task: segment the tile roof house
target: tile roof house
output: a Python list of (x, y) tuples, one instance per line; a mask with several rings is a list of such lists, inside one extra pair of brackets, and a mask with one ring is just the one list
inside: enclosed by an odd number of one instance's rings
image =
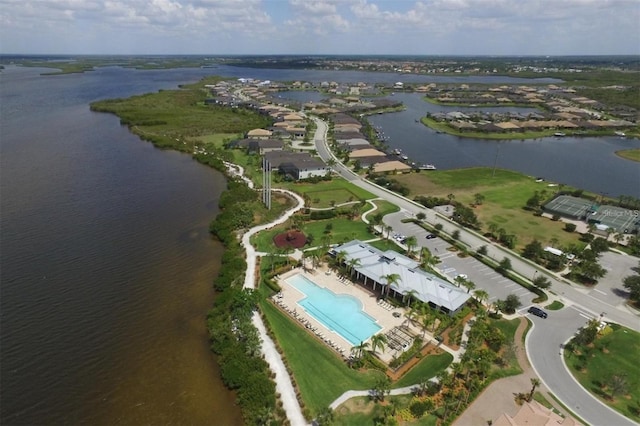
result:
[(514, 417), (504, 413), (494, 421), (492, 423), (493, 426), (578, 426), (582, 425), (570, 417), (564, 418), (555, 413), (551, 410), (543, 406), (536, 401), (531, 401), (523, 404)]
[(373, 172), (376, 173), (399, 172), (407, 172), (411, 170), (410, 166), (402, 162), (397, 160), (382, 162), (373, 164)]
[(350, 159), (353, 159), (361, 157), (379, 156), (383, 157), (387, 155), (383, 152), (376, 149), (370, 148), (366, 148), (364, 149), (357, 149), (351, 152), (349, 156)]
[(246, 137), (252, 139), (267, 139), (271, 137), (272, 136), (272, 132), (268, 130), (264, 129), (254, 129), (247, 132)]

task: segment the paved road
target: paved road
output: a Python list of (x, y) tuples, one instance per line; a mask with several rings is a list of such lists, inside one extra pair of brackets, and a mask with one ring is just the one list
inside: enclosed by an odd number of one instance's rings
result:
[[(421, 212), (425, 213), (427, 222), (433, 224), (442, 223), (444, 232), (451, 234), (457, 229), (460, 233), (460, 240), (472, 249), (476, 249), (482, 246), (487, 246), (487, 255), (495, 260), (499, 261), (506, 257), (510, 259), (513, 271), (526, 278), (532, 279), (535, 274), (545, 274), (552, 283), (551, 290), (559, 296), (561, 300), (566, 300), (577, 304), (594, 317), (606, 312), (606, 319), (626, 326), (640, 332), (640, 317), (622, 303), (623, 299), (619, 294), (610, 294), (606, 301), (592, 295), (589, 290), (584, 289), (547, 272), (538, 266), (523, 259), (513, 252), (501, 246), (494, 245), (484, 237), (461, 226), (436, 213), (434, 210), (425, 208), (401, 196), (362, 179), (338, 161), (333, 167), (334, 171), (353, 183), (379, 197), (395, 204), (412, 215)], [(318, 153), (323, 160), (327, 162), (335, 158), (326, 145), (326, 135), (328, 127), (324, 121), (314, 118), (317, 127), (314, 139)]]
[[(624, 297), (616, 291), (606, 295), (597, 292), (597, 296), (610, 296), (605, 298), (597, 297), (592, 294), (593, 290), (588, 290), (572, 284), (529, 262), (507, 249), (493, 244), (482, 236), (464, 228), (431, 210), (360, 178), (339, 162), (332, 168), (341, 176), (378, 197), (397, 205), (410, 216), (422, 211), (426, 216), (426, 221), (431, 224), (442, 224), (444, 232), (451, 234), (457, 229), (460, 233), (459, 240), (474, 250), (482, 246), (487, 246), (487, 255), (495, 260), (499, 261), (506, 257), (510, 259), (513, 271), (526, 278), (532, 279), (536, 274), (545, 274), (552, 283), (551, 290), (566, 304), (572, 307), (552, 312), (547, 320), (534, 318), (535, 328), (527, 339), (527, 352), (537, 373), (547, 387), (567, 405), (586, 421), (594, 425), (632, 425), (635, 424), (602, 404), (579, 385), (565, 368), (560, 352), (561, 345), (571, 337), (590, 318), (595, 318), (604, 313), (604, 319), (621, 324), (635, 330), (640, 331), (640, 317), (623, 304)], [(318, 153), (325, 162), (336, 159), (326, 145), (327, 125), (321, 120), (315, 119), (317, 126), (315, 141)], [(613, 264), (608, 256), (604, 259)]]
[(578, 307), (566, 307), (558, 311), (548, 311), (549, 317), (544, 319), (528, 314), (534, 325), (533, 329), (527, 335), (525, 345), (532, 366), (547, 388), (551, 390), (564, 405), (576, 413), (585, 421), (592, 425), (613, 426), (628, 426), (637, 424), (611, 409), (588, 393), (573, 377), (567, 369), (561, 355), (562, 345), (577, 332), (579, 328), (585, 325), (592, 317)]

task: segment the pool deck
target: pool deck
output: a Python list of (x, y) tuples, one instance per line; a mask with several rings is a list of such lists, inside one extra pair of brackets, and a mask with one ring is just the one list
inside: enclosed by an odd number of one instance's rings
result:
[[(275, 304), (285, 311), (318, 338), (334, 349), (339, 354), (346, 358), (350, 355), (353, 345), (338, 333), (330, 330), (301, 307), (298, 302), (305, 297), (301, 292), (288, 283), (286, 279), (297, 274), (301, 274), (321, 287), (326, 288), (337, 294), (351, 295), (360, 300), (363, 306), (363, 311), (375, 319), (378, 325), (383, 328), (377, 333), (386, 333), (395, 327), (407, 324), (404, 308), (386, 308), (378, 303), (376, 294), (358, 284), (354, 284), (347, 279), (341, 279), (331, 270), (324, 266), (314, 270), (297, 268), (281, 275), (277, 280), (282, 289), (281, 293), (273, 298)], [(388, 362), (400, 352), (385, 347), (384, 351), (377, 350), (377, 354), (383, 361)], [(421, 336), (423, 332), (411, 324), (410, 328), (414, 335)], [(394, 312), (400, 313), (400, 318), (393, 317)]]

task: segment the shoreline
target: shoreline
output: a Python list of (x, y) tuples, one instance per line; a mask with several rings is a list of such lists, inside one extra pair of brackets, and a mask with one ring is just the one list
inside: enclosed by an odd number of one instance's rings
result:
[(633, 148), (631, 149), (621, 150), (615, 151), (615, 154), (619, 157), (628, 160), (636, 162), (640, 162), (640, 148)]

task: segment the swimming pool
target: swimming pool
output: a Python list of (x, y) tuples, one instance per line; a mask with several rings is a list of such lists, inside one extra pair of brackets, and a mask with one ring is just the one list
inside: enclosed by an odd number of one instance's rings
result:
[(304, 310), (329, 329), (336, 332), (353, 345), (357, 345), (368, 339), (382, 328), (374, 319), (363, 311), (361, 302), (356, 298), (350, 295), (338, 295), (327, 289), (320, 287), (302, 275), (298, 274), (286, 279), (288, 283), (303, 293), (307, 296), (298, 303)]

